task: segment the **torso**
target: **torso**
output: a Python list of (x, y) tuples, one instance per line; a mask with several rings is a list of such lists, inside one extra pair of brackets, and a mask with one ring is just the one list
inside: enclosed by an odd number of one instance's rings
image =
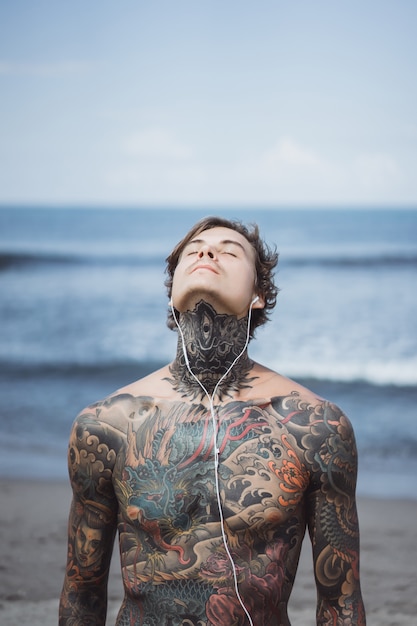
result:
[[(119, 507), (118, 522), (122, 570), (126, 597), (117, 621), (118, 626), (137, 624), (145, 626), (203, 626), (249, 624), (235, 594), (231, 562), (226, 552), (222, 536), (214, 462), (213, 417), (207, 402), (189, 401), (170, 393), (163, 371), (122, 390), (107, 402), (107, 408), (101, 412), (100, 419), (118, 433), (119, 445), (112, 478)], [(311, 470), (305, 453), (307, 436), (311, 436), (313, 426), (320, 418), (322, 400), (292, 382), (257, 365), (257, 384), (214, 407), (219, 454), (218, 485), (227, 543), (237, 574), (239, 592), (255, 626), (289, 625), (286, 608), (295, 575), (306, 524), (305, 495), (311, 481)]]

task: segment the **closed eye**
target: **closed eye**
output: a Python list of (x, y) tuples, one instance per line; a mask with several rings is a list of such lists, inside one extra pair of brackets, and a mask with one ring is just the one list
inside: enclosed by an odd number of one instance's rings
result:
[(220, 252), (223, 254), (226, 254), (234, 257), (238, 257), (240, 253), (240, 248), (232, 243), (231, 245), (228, 241), (226, 246), (220, 248)]

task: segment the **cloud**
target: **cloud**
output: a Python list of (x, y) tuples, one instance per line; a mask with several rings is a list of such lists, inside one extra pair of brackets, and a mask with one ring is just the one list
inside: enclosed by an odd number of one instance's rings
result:
[(331, 204), (373, 202), (391, 202), (393, 198), (404, 196), (405, 175), (395, 158), (386, 153), (365, 153), (354, 155), (348, 155), (341, 152), (325, 157), (320, 151), (290, 137), (283, 137), (278, 139), (263, 151), (253, 155), (250, 159), (235, 163), (229, 181), (224, 180), (223, 190), (234, 186), (237, 193), (248, 203), (252, 202), (273, 204), (292, 203), (301, 204), (322, 203)]
[(183, 141), (173, 132), (169, 129), (157, 127), (150, 127), (130, 134), (122, 139), (119, 145), (121, 152), (114, 166), (107, 172), (106, 180), (113, 190), (119, 189), (140, 201), (166, 203), (185, 200), (194, 201), (199, 195), (207, 182), (206, 168), (196, 159), (193, 147)]
[(281, 167), (306, 168), (314, 168), (322, 166), (322, 162), (319, 156), (311, 150), (300, 145), (290, 138), (283, 138), (265, 152), (261, 158), (262, 163), (272, 169)]
[(403, 178), (400, 168), (394, 158), (389, 155), (382, 153), (360, 154), (355, 160), (353, 164), (353, 172), (360, 186), (365, 189), (384, 188), (394, 185), (395, 186), (401, 183)]
[(156, 166), (152, 163), (143, 163), (134, 165), (119, 166), (107, 172), (104, 183), (107, 188), (106, 197), (122, 198), (127, 201), (136, 203), (158, 204), (162, 203), (168, 205), (181, 203), (185, 205), (198, 203), (205, 196), (204, 191), (207, 185), (206, 171), (198, 164), (187, 163), (169, 164), (164, 167)]
[(250, 202), (257, 202), (279, 203), (291, 201), (306, 203), (313, 197), (322, 197), (323, 189), (328, 186), (330, 180), (334, 184), (340, 177), (333, 163), (326, 161), (319, 152), (289, 137), (283, 137), (278, 139), (263, 151), (255, 154), (249, 159), (234, 164), (231, 174), (231, 180), (237, 191)]
[(235, 177), (245, 183), (265, 185), (279, 189), (308, 180), (315, 180), (319, 177), (324, 178), (331, 168), (317, 152), (303, 145), (288, 136), (278, 140), (262, 152), (254, 155), (250, 160), (236, 164), (235, 171)]
[(193, 152), (190, 146), (178, 140), (176, 136), (168, 130), (157, 128), (150, 128), (132, 134), (122, 142), (122, 149), (124, 153), (132, 157), (143, 159), (154, 159), (178, 161), (188, 160), (193, 156)]

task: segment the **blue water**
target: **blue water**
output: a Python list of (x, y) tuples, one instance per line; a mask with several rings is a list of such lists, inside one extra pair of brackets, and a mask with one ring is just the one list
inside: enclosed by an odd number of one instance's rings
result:
[(177, 336), (166, 327), (167, 299), (164, 284), (164, 258), (193, 223), (204, 215), (215, 214), (257, 222), (267, 242), (276, 246), (281, 256), (276, 279), (281, 290), (271, 322), (259, 331), (250, 348), (251, 357), (297, 380), (340, 405), (354, 424), (360, 457), (359, 494), (417, 498), (417, 211), (385, 210), (268, 210), (143, 210), (0, 208), (0, 215), (0, 476), (9, 476), (66, 479), (66, 446), (71, 423), (81, 408), (173, 359)]

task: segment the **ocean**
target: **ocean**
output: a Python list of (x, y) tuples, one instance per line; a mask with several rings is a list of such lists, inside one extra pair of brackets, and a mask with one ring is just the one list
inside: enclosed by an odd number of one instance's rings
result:
[(67, 480), (66, 451), (71, 422), (82, 408), (173, 359), (177, 335), (166, 327), (167, 301), (163, 261), (175, 244), (200, 217), (214, 214), (259, 224), (263, 238), (281, 254), (276, 278), (280, 291), (271, 321), (258, 331), (250, 346), (251, 357), (305, 385), (342, 407), (354, 425), (359, 453), (358, 495), (417, 499), (417, 211), (409, 210), (229, 209), (140, 209), (1, 207), (0, 216), (0, 477)]

